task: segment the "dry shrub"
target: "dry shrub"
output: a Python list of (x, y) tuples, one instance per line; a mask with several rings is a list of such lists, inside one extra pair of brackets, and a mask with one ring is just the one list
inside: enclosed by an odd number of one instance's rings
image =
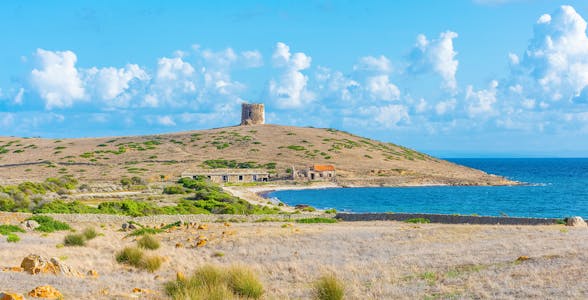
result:
[(205, 265), (196, 270), (192, 276), (188, 278), (167, 282), (165, 286), (166, 293), (173, 299), (238, 299), (241, 297), (255, 299), (259, 299), (263, 294), (263, 287), (255, 275), (250, 269), (240, 266), (235, 266), (228, 269), (219, 268), (209, 265)]
[(159, 241), (153, 235), (147, 234), (137, 241), (138, 246), (145, 249), (154, 250), (159, 249), (160, 245)]
[(343, 299), (344, 295), (344, 286), (342, 282), (333, 274), (325, 274), (318, 279), (313, 285), (313, 293), (314, 299), (321, 300), (339, 300)]

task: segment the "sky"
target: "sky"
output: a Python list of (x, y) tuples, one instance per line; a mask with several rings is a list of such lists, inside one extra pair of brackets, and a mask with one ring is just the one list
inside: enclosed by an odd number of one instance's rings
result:
[(380, 140), (399, 144), (440, 157), (588, 157), (588, 38), (587, 33), (588, 1), (533, 0), (291, 1), (31, 1), (0, 1), (0, 136), (42, 137), (55, 138), (137, 135), (184, 131), (236, 125), (240, 122), (240, 103), (265, 103), (266, 121), (273, 124), (333, 128)]

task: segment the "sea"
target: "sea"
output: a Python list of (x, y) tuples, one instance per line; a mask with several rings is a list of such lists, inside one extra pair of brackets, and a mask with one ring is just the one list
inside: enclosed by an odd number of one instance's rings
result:
[(450, 186), (343, 188), (275, 191), (268, 194), (269, 198), (276, 198), (289, 205), (305, 204), (322, 209), (333, 208), (340, 212), (384, 212), (407, 213), (456, 214), (468, 215), (495, 216), (562, 218), (573, 216), (588, 218), (588, 158), (460, 158), (447, 160), (524, 183), (519, 186)]

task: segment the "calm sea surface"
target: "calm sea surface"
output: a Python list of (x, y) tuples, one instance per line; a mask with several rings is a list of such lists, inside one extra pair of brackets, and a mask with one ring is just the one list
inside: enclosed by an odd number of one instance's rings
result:
[(554, 217), (581, 216), (586, 219), (588, 215), (588, 158), (558, 159), (539, 158), (535, 159), (448, 159), (456, 163), (483, 170), (489, 173), (505, 176), (510, 179), (528, 183), (528, 185), (507, 187), (415, 187), (387, 188), (345, 188), (272, 192), (268, 196), (277, 198), (289, 205), (308, 204), (318, 208), (334, 208), (339, 211), (360, 212), (401, 212), (455, 214), (474, 214), (492, 216), (503, 215), (525, 217)]

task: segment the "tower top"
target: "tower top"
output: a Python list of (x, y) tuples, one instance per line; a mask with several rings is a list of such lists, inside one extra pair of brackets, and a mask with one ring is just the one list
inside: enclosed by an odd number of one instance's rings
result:
[(264, 104), (258, 103), (248, 104), (250, 103), (243, 103), (242, 108), (241, 125), (250, 125), (265, 124), (265, 119)]

